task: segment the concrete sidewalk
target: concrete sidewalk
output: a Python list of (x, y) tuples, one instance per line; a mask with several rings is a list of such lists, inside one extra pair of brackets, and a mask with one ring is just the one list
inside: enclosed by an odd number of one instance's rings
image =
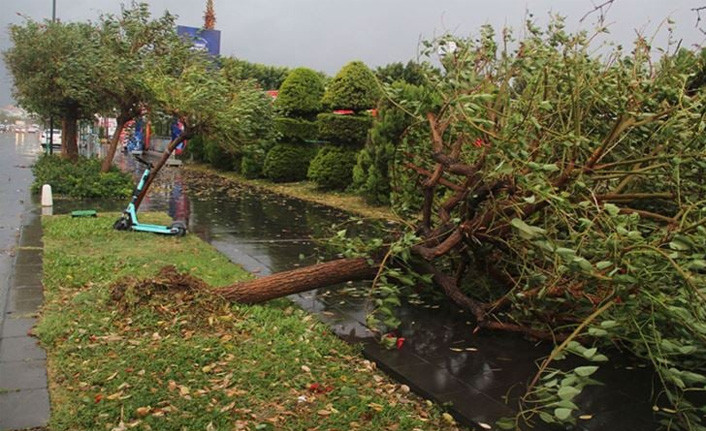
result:
[(47, 386), (46, 355), (43, 349), (39, 347), (36, 339), (30, 335), (31, 329), (35, 324), (38, 310), (43, 302), (41, 220), (36, 209), (25, 215), (14, 264), (14, 270), (10, 277), (10, 285), (0, 325), (0, 430), (14, 430), (46, 426), (50, 415), (49, 396)]

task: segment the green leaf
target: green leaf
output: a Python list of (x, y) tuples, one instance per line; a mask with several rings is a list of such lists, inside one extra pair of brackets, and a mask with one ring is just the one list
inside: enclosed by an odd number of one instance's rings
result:
[(595, 373), (598, 369), (600, 367), (596, 366), (582, 366), (574, 369), (574, 372), (578, 375), (582, 377), (586, 377), (590, 376)]
[(519, 231), (520, 235), (525, 239), (529, 239), (545, 234), (546, 232), (544, 229), (534, 226), (529, 225), (519, 218), (515, 218), (511, 220), (510, 224)]
[(590, 360), (590, 359), (594, 357), (598, 350), (596, 347), (591, 348), (587, 349), (582, 353), (585, 358)]
[(572, 412), (570, 409), (564, 408), (558, 408), (554, 410), (554, 416), (561, 421), (565, 421), (566, 420), (570, 417)]
[(620, 208), (615, 205), (610, 203), (605, 203), (604, 206), (605, 211), (611, 216), (615, 217), (616, 216), (620, 213)]
[(603, 270), (613, 265), (614, 264), (610, 261), (601, 261), (597, 263), (596, 264), (596, 268), (600, 270)]
[(581, 390), (573, 386), (563, 386), (558, 390), (557, 394), (560, 398), (566, 400), (571, 400), (577, 395), (581, 393)]

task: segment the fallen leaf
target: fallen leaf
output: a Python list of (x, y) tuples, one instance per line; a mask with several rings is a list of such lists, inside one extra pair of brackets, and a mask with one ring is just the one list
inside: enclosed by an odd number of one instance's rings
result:
[(301, 370), (308, 373), (311, 372), (311, 369), (307, 366), (306, 365), (302, 365), (301, 368)]
[(153, 409), (149, 406), (145, 406), (147, 407), (140, 407), (136, 409), (136, 412), (137, 416), (142, 417), (143, 417), (149, 414), (152, 410)]
[[(448, 423), (451, 424), (455, 423), (453, 416), (446, 412), (442, 414), (442, 416), (443, 420)], [(482, 424), (480, 423), (478, 424), (482, 426)]]

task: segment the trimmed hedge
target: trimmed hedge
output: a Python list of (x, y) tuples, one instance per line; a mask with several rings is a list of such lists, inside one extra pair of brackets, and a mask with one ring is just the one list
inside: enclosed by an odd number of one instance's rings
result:
[(322, 113), (317, 116), (319, 128), (319, 138), (336, 144), (345, 144), (353, 146), (362, 146), (367, 140), (368, 131), (371, 127), (373, 123), (372, 117), (367, 115), (342, 115), (330, 113)]
[(275, 120), (275, 127), (282, 135), (285, 140), (292, 141), (309, 141), (318, 139), (319, 129), (318, 121), (311, 121), (301, 118), (295, 118), (281, 117), (276, 119)]
[(265, 177), (275, 182), (289, 182), (298, 181), (306, 179), (310, 161), (315, 154), (315, 147), (305, 145), (289, 144), (277, 144), (268, 152), (264, 162), (263, 173)]
[(352, 172), (356, 163), (357, 151), (345, 148), (332, 146), (326, 146), (321, 148), (315, 158), (312, 160), (308, 170), (308, 178), (316, 182), (319, 187), (323, 189), (334, 190), (344, 190), (351, 184), (352, 178)]
[(324, 105), (332, 110), (345, 109), (360, 111), (374, 108), (377, 104), (381, 96), (381, 92), (373, 72), (362, 61), (353, 61), (344, 66), (334, 78), (327, 88), (322, 101)]
[(283, 114), (287, 116), (300, 116), (304, 117), (313, 115), (321, 111), (322, 105), (321, 101), (324, 93), (324, 84), (320, 75), (316, 72), (307, 68), (298, 68), (291, 71), (280, 87), (278, 96), (274, 103), (275, 108)]
[(131, 174), (120, 171), (116, 166), (111, 166), (108, 173), (100, 173), (102, 161), (98, 159), (81, 157), (74, 163), (57, 155), (41, 155), (32, 168), (35, 178), (31, 188), (32, 193), (39, 193), (43, 184), (51, 184), (54, 195), (61, 195), (78, 198), (129, 197), (134, 186)]

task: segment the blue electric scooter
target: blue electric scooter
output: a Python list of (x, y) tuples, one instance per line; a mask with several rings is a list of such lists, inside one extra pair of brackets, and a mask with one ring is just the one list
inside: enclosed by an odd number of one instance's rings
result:
[(173, 222), (169, 227), (160, 225), (140, 223), (138, 220), (135, 205), (138, 197), (141, 192), (150, 173), (153, 168), (153, 164), (144, 160), (138, 156), (134, 156), (136, 160), (147, 166), (141, 178), (133, 192), (131, 200), (121, 217), (114, 223), (113, 227), (117, 230), (131, 230), (143, 232), (148, 232), (167, 235), (185, 236), (187, 229), (185, 223), (178, 221)]

